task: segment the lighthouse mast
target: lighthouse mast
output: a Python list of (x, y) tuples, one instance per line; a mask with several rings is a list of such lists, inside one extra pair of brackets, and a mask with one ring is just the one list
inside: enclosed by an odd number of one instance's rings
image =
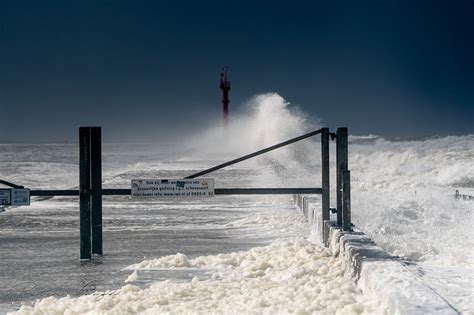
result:
[(229, 99), (229, 92), (231, 88), (230, 82), (227, 77), (227, 68), (223, 69), (220, 75), (220, 88), (222, 91), (223, 96), (222, 101), (223, 116), (224, 126), (228, 126), (229, 105), (230, 100)]

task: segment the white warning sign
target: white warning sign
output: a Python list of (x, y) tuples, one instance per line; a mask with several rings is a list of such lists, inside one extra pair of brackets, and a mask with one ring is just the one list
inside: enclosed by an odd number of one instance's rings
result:
[(12, 195), (11, 197), (12, 205), (30, 205), (30, 190), (28, 189), (12, 189)]
[(18, 205), (16, 206), (25, 205), (30, 205), (30, 190), (28, 189), (18, 189), (14, 188), (16, 189), (0, 189), (0, 205)]
[(214, 196), (214, 179), (133, 179), (131, 183), (131, 196), (137, 198), (190, 198), (209, 197)]
[(11, 205), (11, 189), (0, 189), (0, 205)]

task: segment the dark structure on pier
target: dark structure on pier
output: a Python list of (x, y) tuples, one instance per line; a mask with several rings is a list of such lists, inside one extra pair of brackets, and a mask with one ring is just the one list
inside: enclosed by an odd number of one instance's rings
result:
[(228, 122), (229, 108), (230, 99), (229, 101), (229, 92), (231, 88), (231, 85), (229, 80), (228, 79), (227, 73), (228, 69), (226, 68), (221, 72), (220, 77), (220, 89), (222, 90), (223, 96), (222, 100), (223, 110), (223, 116), (224, 126), (227, 126)]

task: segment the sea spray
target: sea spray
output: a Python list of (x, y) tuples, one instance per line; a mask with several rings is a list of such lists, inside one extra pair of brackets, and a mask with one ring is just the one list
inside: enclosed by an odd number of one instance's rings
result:
[[(474, 204), (469, 201), (462, 201), (452, 198), (456, 189), (473, 194), (474, 170), (474, 135), (442, 137), (413, 140), (388, 140), (376, 135), (362, 136), (351, 135), (349, 142), (349, 167), (352, 172), (353, 217), (355, 224), (391, 253), (418, 261), (428, 261), (436, 264), (465, 266), (474, 264), (474, 257), (470, 248), (474, 247), (474, 232), (470, 227), (473, 223)], [(319, 122), (310, 121), (305, 113), (293, 107), (277, 93), (256, 95), (243, 106), (243, 110), (234, 116), (228, 129), (224, 130), (220, 125), (209, 129), (192, 139), (196, 144), (190, 154), (194, 156), (215, 158), (220, 161), (237, 157), (305, 133), (320, 127)], [(259, 172), (259, 176), (254, 177), (252, 185), (265, 187), (320, 187), (320, 151), (318, 136), (281, 148), (235, 166), (245, 168), (252, 168)], [(335, 183), (334, 161), (335, 155), (334, 144), (331, 142), (331, 182)], [(334, 187), (331, 191), (331, 204), (335, 205), (335, 192)], [(343, 121), (339, 125), (348, 127), (351, 134), (350, 123)]]
[[(297, 107), (293, 106), (282, 97), (275, 93), (256, 95), (242, 106), (240, 111), (232, 116), (229, 126), (225, 128), (220, 124), (211, 127), (202, 133), (194, 136), (185, 145), (188, 149), (184, 160), (207, 159), (214, 160), (218, 163), (238, 157), (304, 134), (320, 128), (319, 119), (315, 118), (311, 119)], [(264, 184), (276, 186), (283, 186), (281, 178), (304, 178), (303, 174), (310, 172), (317, 175), (318, 155), (314, 155), (318, 147), (317, 136), (267, 153), (238, 165), (237, 167), (250, 167), (262, 170), (258, 184)], [(316, 182), (314, 180), (308, 180), (307, 184)]]

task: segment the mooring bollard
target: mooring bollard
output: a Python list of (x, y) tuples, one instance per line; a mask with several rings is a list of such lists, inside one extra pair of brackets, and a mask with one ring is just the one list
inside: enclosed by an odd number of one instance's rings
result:
[(350, 172), (349, 170), (346, 170), (342, 171), (342, 182), (343, 180), (342, 189), (342, 210), (343, 230), (346, 231), (352, 231), (351, 216), (351, 202), (350, 197), (351, 199), (350, 184)]
[(345, 126), (341, 128), (337, 128), (336, 151), (336, 190), (337, 194), (336, 198), (337, 202), (336, 209), (337, 207), (337, 225), (340, 226), (342, 225), (342, 203), (343, 205), (342, 196), (342, 171), (348, 170), (348, 130)]

